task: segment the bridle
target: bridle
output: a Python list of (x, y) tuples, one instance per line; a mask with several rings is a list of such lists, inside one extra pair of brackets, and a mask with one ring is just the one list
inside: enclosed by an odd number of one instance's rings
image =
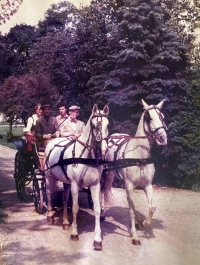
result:
[[(104, 160), (102, 146), (102, 141), (106, 141), (106, 144), (108, 140), (108, 136), (107, 134), (107, 138), (103, 138), (102, 125), (104, 116), (106, 119), (107, 117), (107, 115), (105, 115), (100, 112), (92, 116), (91, 120), (91, 128), (93, 136), (94, 140), (95, 139), (94, 143), (95, 145), (95, 150), (94, 148), (95, 154), (96, 163), (98, 164), (100, 160)], [(96, 123), (95, 126), (92, 122), (95, 118), (96, 119), (95, 122)]]
[[(109, 139), (107, 138), (103, 138), (102, 129), (102, 121), (103, 117), (106, 117), (107, 119), (107, 115), (105, 115), (99, 112), (98, 114), (92, 116), (90, 123), (91, 123), (91, 127), (93, 136), (95, 138), (95, 142), (97, 143), (104, 140), (106, 141)], [(95, 117), (96, 119), (96, 124), (98, 125), (94, 126), (94, 124), (92, 122), (92, 121)]]
[[(67, 179), (68, 179), (64, 166), (69, 164), (73, 164), (80, 163), (84, 160), (85, 164), (92, 159), (87, 159), (82, 158), (83, 155), (86, 149), (88, 149), (90, 154), (93, 149), (95, 156), (95, 161), (96, 161), (94, 165), (99, 165), (99, 161), (105, 160), (103, 158), (102, 160), (101, 149), (101, 141), (105, 140), (106, 142), (109, 138), (103, 138), (102, 129), (103, 116), (107, 118), (107, 115), (105, 115), (99, 112), (98, 114), (92, 116), (90, 120), (90, 127), (91, 127), (88, 139), (87, 139), (86, 143), (83, 142), (78, 139), (69, 141), (64, 147), (61, 143), (54, 145), (54, 146), (50, 151), (46, 159), (46, 164), (47, 168), (45, 171), (58, 165), (60, 166), (63, 172)], [(50, 167), (48, 166), (48, 162), (50, 155), (54, 148), (57, 148), (55, 147), (59, 147), (63, 148), (60, 154), (59, 161)], [(80, 143), (84, 147), (79, 157), (76, 157), (75, 150), (76, 143)], [(64, 154), (71, 145), (73, 145), (72, 156), (70, 159), (64, 159)], [(95, 141), (94, 142), (95, 146), (93, 146), (89, 145), (90, 137), (94, 137)], [(95, 126), (92, 122), (92, 121), (95, 117), (97, 125)], [(65, 164), (65, 160), (68, 162)], [(96, 132), (93, 131), (96, 130)]]
[[(91, 127), (88, 139), (87, 139), (86, 143), (81, 142), (78, 138), (76, 139), (75, 143), (77, 142), (82, 145), (84, 146), (84, 147), (80, 156), (81, 158), (86, 149), (88, 149), (91, 153), (91, 150), (94, 150), (96, 160), (100, 160), (102, 151), (101, 147), (101, 143), (104, 139), (107, 143), (108, 138), (103, 138), (102, 129), (103, 116), (107, 118), (107, 115), (105, 115), (99, 112), (99, 113), (92, 116), (90, 120), (90, 127)], [(95, 139), (94, 142), (94, 146), (90, 146), (89, 143), (90, 138), (91, 136)], [(92, 122), (92, 120), (95, 119), (96, 117), (96, 127)]]
[[(144, 114), (143, 127), (146, 134), (150, 136), (150, 135), (154, 136), (151, 138), (155, 138), (160, 142), (156, 133), (161, 129), (162, 129), (166, 132), (168, 129), (166, 125), (164, 120), (164, 116), (162, 112), (161, 112), (159, 108), (154, 105), (153, 106), (146, 110), (145, 110)], [(151, 119), (149, 112), (151, 110), (155, 110), (158, 115), (159, 118), (162, 124), (163, 125), (159, 127), (154, 130), (153, 131), (150, 127), (150, 123)], [(147, 131), (145, 127), (145, 122), (146, 122), (148, 129)]]

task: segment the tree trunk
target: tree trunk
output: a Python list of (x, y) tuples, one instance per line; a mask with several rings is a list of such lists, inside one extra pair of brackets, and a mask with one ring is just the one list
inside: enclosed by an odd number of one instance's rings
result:
[(9, 121), (9, 127), (8, 138), (12, 138), (13, 135), (12, 130), (13, 121), (11, 121), (13, 120)]

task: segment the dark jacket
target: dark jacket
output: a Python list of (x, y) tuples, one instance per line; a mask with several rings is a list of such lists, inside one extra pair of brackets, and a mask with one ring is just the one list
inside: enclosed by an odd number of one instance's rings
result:
[(36, 121), (35, 134), (35, 135), (38, 140), (42, 140), (43, 139), (43, 135), (46, 134), (54, 134), (56, 130), (56, 118), (52, 116), (49, 116), (48, 123), (47, 121), (43, 116), (41, 117)]

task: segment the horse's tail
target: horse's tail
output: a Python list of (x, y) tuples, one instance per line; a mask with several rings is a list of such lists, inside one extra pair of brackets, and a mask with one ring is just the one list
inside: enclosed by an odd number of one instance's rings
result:
[(103, 170), (101, 177), (101, 192), (104, 196), (104, 200), (106, 205), (108, 204), (108, 205), (112, 204), (113, 198), (112, 190), (111, 187), (112, 189), (112, 184), (114, 179), (114, 175), (113, 171), (109, 171)]

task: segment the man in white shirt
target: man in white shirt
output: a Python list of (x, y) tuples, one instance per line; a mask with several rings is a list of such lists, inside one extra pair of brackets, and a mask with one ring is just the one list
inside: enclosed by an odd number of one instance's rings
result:
[(37, 119), (39, 119), (41, 117), (42, 113), (41, 104), (39, 103), (35, 106), (34, 110), (35, 108), (35, 114), (34, 114), (30, 117), (28, 118), (27, 125), (23, 130), (24, 134), (26, 135), (30, 135), (35, 136), (35, 128)]
[(57, 106), (60, 114), (56, 117), (56, 130), (59, 134), (59, 127), (62, 126), (62, 125), (68, 117), (67, 111), (67, 107), (65, 102), (61, 101), (63, 102), (59, 102)]
[(69, 108), (69, 115), (67, 119), (58, 127), (58, 131), (60, 132), (60, 136), (63, 137), (67, 137), (70, 139), (75, 139), (79, 137), (82, 133), (85, 126), (85, 124), (81, 121), (77, 119), (80, 113), (80, 107), (74, 105)]

